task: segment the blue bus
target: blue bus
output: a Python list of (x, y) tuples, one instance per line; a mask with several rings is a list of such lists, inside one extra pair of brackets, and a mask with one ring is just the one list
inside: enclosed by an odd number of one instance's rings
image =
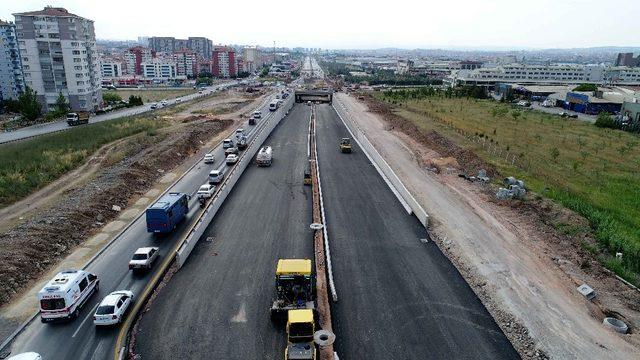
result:
[(169, 233), (175, 228), (180, 221), (182, 221), (188, 212), (188, 205), (189, 195), (182, 193), (170, 193), (162, 197), (146, 210), (147, 231), (153, 233)]

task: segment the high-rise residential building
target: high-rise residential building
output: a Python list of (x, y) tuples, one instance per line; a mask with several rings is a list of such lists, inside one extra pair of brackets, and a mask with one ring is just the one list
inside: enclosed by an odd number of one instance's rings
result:
[(622, 66), (635, 67), (640, 66), (640, 55), (636, 58), (634, 58), (633, 53), (618, 53), (617, 60), (616, 58), (615, 66)]
[(148, 62), (143, 62), (141, 65), (142, 71), (142, 75), (146, 78), (150, 79), (165, 80), (178, 78), (177, 70), (177, 66), (175, 62), (171, 59), (165, 58), (154, 58)]
[(44, 111), (49, 111), (61, 92), (67, 98), (72, 109), (92, 111), (99, 107), (102, 102), (100, 67), (97, 55), (93, 21), (71, 13), (63, 8), (46, 6), (43, 10), (14, 14), (16, 30), (25, 80), (25, 85), (35, 90)]
[(213, 76), (217, 77), (221, 77), (225, 78), (237, 76), (237, 65), (235, 55), (235, 51), (233, 48), (221, 46), (218, 46), (214, 48), (212, 55), (213, 55), (212, 72)]
[(16, 37), (15, 24), (0, 20), (0, 99), (16, 99), (24, 90), (24, 82), (20, 54), (18, 45), (18, 41)]
[(187, 39), (177, 39), (173, 37), (149, 37), (149, 46), (153, 51), (157, 52), (172, 53), (180, 51), (189, 50), (199, 55), (201, 58), (210, 59), (213, 46), (212, 41), (204, 37), (190, 37)]
[(118, 59), (104, 58), (100, 60), (101, 66), (101, 74), (102, 78), (116, 78), (121, 77), (125, 74), (124, 70), (125, 64), (122, 60)]
[(204, 37), (188, 37), (188, 49), (199, 55), (202, 58), (207, 59), (211, 59), (213, 49), (213, 45), (212, 41)]
[(194, 52), (187, 50), (181, 50), (183, 51), (178, 51), (173, 54), (171, 58), (175, 61), (177, 68), (177, 75), (182, 76), (192, 77), (197, 76), (199, 72), (198, 67), (198, 56)]
[(263, 66), (262, 57), (260, 50), (256, 47), (246, 47), (243, 49), (244, 67), (244, 71), (253, 72)]
[(127, 74), (132, 75), (141, 75), (143, 74), (141, 66), (141, 63), (146, 62), (150, 62), (154, 56), (154, 52), (150, 49), (142, 46), (138, 46), (126, 50), (124, 53), (124, 57), (126, 64), (127, 69), (126, 70)]

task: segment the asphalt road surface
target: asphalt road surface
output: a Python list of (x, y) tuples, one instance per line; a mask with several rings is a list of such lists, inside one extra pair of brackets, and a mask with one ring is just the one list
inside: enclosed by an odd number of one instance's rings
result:
[[(14, 341), (11, 346), (11, 354), (29, 351), (39, 352), (46, 360), (63, 359), (111, 359), (119, 327), (104, 329), (95, 329), (92, 317), (95, 309), (102, 298), (112, 291), (126, 289), (133, 291), (136, 296), (141, 292), (151, 277), (151, 273), (145, 275), (133, 274), (127, 267), (132, 255), (137, 248), (147, 246), (160, 246), (160, 259), (156, 265), (166, 256), (187, 229), (189, 224), (202, 212), (194, 195), (189, 204), (190, 210), (186, 221), (182, 222), (172, 234), (164, 236), (155, 236), (147, 232), (145, 217), (141, 217), (129, 228), (90, 265), (87, 270), (99, 276), (101, 289), (97, 295), (93, 295), (83, 308), (78, 319), (66, 323), (50, 324), (42, 324), (39, 319), (34, 319)], [(171, 191), (192, 194), (196, 192), (200, 185), (207, 182), (209, 171), (224, 166), (224, 150), (219, 146), (214, 150), (215, 164), (205, 164), (201, 161), (193, 168), (173, 187)], [(248, 126), (245, 121), (243, 126), (250, 140), (268, 116), (274, 116), (268, 110), (269, 97), (262, 106), (263, 119), (258, 122), (256, 126)]]
[(273, 359), (282, 358), (286, 340), (284, 327), (271, 323), (269, 311), (274, 292), (276, 263), (279, 258), (313, 258), (312, 232), (309, 228), (312, 218), (310, 188), (303, 186), (303, 175), (306, 163), (307, 136), (310, 112), (309, 107), (296, 105), (264, 143), (273, 147), (274, 159), (272, 167), (249, 165), (181, 270), (177, 272), (155, 300), (150, 310), (143, 316), (135, 350), (145, 359)]
[(339, 138), (351, 136), (330, 105), (317, 105), (317, 137), (319, 161), (328, 233), (330, 241), (334, 276), (339, 302), (332, 304), (333, 327), (337, 337), (335, 349), (342, 359), (517, 359), (518, 355), (482, 304), (455, 268), (433, 242), (423, 243), (419, 240), (429, 237), (415, 217), (407, 213), (356, 143), (352, 154), (342, 154), (338, 148)]
[[(76, 128), (68, 125), (65, 120), (35, 125), (8, 132), (0, 132), (0, 144), (4, 143), (33, 137), (53, 132), (67, 130), (71, 128)], [(90, 123), (94, 123), (116, 119), (124, 117), (131, 116), (151, 111), (151, 102), (140, 106), (127, 109), (123, 109), (99, 115), (91, 116)], [(184, 102), (208, 95), (197, 93), (187, 95), (173, 99), (167, 99), (168, 106), (177, 104), (179, 102)], [(231, 82), (205, 88), (204, 91), (215, 92), (229, 87), (235, 85), (235, 82)]]

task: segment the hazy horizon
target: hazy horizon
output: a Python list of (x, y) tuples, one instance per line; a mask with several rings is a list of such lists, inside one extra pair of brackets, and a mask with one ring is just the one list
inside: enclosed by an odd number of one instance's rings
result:
[(181, 38), (192, 36), (206, 36), (216, 44), (239, 44), (272, 47), (275, 40), (277, 47), (297, 47), (342, 50), (366, 50), (386, 48), (412, 49), (436, 49), (466, 51), (505, 51), (613, 47), (637, 47), (640, 30), (635, 14), (640, 13), (640, 2), (632, 0), (612, 0), (605, 3), (595, 0), (540, 0), (535, 3), (518, 4), (505, 0), (496, 0), (491, 3), (481, 3), (470, 0), (454, 0), (446, 2), (400, 0), (386, 6), (372, 6), (368, 3), (327, 0), (316, 6), (300, 7), (300, 3), (289, 0), (266, 4), (253, 0), (244, 1), (239, 7), (237, 3), (200, 3), (191, 0), (183, 1), (177, 7), (175, 2), (160, 0), (152, 3), (117, 0), (96, 3), (77, 0), (56, 1), (48, 0), (23, 0), (4, 5), (0, 12), (0, 20), (14, 21), (13, 13), (40, 10), (47, 5), (64, 7), (72, 13), (94, 20), (97, 38), (117, 41), (136, 40), (140, 36), (170, 36)]

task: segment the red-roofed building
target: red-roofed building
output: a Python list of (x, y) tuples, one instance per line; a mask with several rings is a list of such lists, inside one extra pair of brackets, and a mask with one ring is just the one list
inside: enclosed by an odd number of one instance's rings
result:
[(235, 50), (233, 48), (222, 46), (218, 46), (214, 48), (213, 52), (212, 61), (213, 59), (212, 68), (212, 72), (213, 76), (218, 77), (226, 78), (233, 77), (237, 77), (237, 66), (235, 54)]

